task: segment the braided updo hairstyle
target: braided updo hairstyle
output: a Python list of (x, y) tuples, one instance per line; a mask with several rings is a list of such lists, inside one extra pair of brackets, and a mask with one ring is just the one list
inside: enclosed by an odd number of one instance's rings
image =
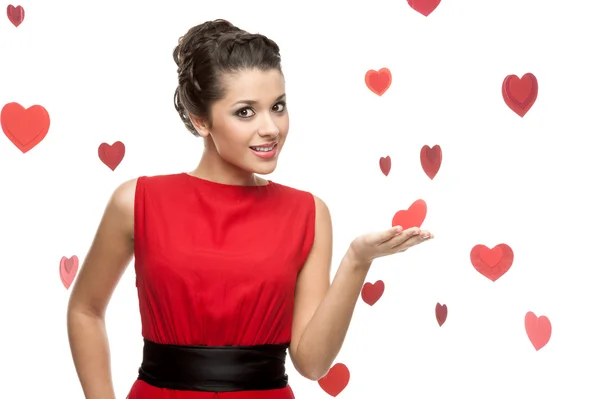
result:
[(178, 68), (178, 86), (175, 92), (174, 101), (175, 107), (186, 127), (194, 136), (199, 136), (190, 119), (190, 115), (205, 119), (210, 125), (210, 109), (213, 103), (223, 98), (226, 93), (222, 83), (223, 74), (237, 72), (243, 70), (257, 68), (264, 71), (274, 69), (281, 71), (281, 62), (279, 48), (275, 42), (260, 34), (252, 34), (238, 28), (227, 21), (220, 19), (203, 23), (190, 29), (184, 36), (180, 38), (178, 46), (174, 49), (173, 56)]

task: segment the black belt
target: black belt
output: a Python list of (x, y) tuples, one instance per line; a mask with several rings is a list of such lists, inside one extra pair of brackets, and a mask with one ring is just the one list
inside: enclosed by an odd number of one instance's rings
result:
[(251, 346), (187, 346), (159, 344), (144, 339), (143, 361), (139, 371), (138, 379), (156, 387), (178, 390), (218, 392), (226, 392), (279, 389), (288, 386), (288, 377), (285, 371), (285, 363), (287, 344)]

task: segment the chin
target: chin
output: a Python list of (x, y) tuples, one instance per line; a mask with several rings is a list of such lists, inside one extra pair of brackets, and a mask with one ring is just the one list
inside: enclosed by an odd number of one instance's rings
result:
[(274, 172), (277, 166), (276, 162), (272, 162), (274, 163), (265, 164), (252, 168), (254, 173), (261, 175), (268, 175)]

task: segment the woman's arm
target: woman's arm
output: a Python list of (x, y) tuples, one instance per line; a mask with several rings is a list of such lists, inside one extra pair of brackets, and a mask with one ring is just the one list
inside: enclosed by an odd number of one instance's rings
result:
[(326, 374), (342, 347), (356, 304), (372, 262), (375, 258), (401, 252), (424, 241), (432, 236), (429, 232), (415, 228), (400, 230), (392, 228), (382, 232), (368, 234), (357, 238), (350, 246), (337, 271), (333, 281), (330, 286), (330, 274), (332, 251), (332, 230), (330, 213), (324, 202), (315, 196), (316, 214), (315, 237), (312, 249), (297, 279), (290, 351), (290, 357), (295, 367), (301, 375), (312, 380), (318, 380)]
[(359, 265), (347, 254), (342, 261), (333, 281), (330, 286), (330, 278), (332, 254), (332, 224), (329, 209), (323, 201), (315, 196), (316, 215), (314, 244), (297, 281), (290, 352), (290, 357), (297, 371), (307, 379), (318, 380), (327, 373), (340, 350), (348, 329), (356, 303), (365, 280), (368, 267)]
[(73, 287), (68, 307), (67, 320), (68, 336), (74, 363), (86, 399), (115, 399), (111, 375), (109, 347), (106, 332), (104, 317), (108, 303), (117, 284), (133, 256), (133, 216), (135, 189), (137, 179), (124, 183), (116, 189), (108, 203), (92, 244)]

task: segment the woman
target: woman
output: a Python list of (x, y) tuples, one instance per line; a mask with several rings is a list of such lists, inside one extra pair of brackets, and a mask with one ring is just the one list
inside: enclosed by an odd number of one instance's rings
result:
[(115, 287), (134, 255), (144, 345), (143, 362), (129, 395), (130, 399), (295, 398), (288, 384), (284, 365), (287, 349), (298, 373), (314, 381), (326, 375), (342, 345), (358, 297), (373, 259), (399, 252), (433, 237), (430, 233), (414, 228), (404, 230), (396, 228), (359, 237), (351, 243), (330, 286), (332, 229), (329, 211), (323, 201), (311, 194), (256, 177), (273, 172), (287, 136), (289, 123), (278, 45), (262, 35), (248, 33), (221, 19), (193, 27), (180, 41), (173, 54), (178, 67), (179, 82), (175, 95), (175, 106), (189, 132), (204, 139), (204, 152), (197, 168), (193, 172), (162, 176), (143, 177), (123, 183), (112, 195), (73, 289), (68, 310), (68, 331), (75, 366), (87, 399), (115, 399), (110, 372), (109, 350), (104, 321), (105, 310)]

